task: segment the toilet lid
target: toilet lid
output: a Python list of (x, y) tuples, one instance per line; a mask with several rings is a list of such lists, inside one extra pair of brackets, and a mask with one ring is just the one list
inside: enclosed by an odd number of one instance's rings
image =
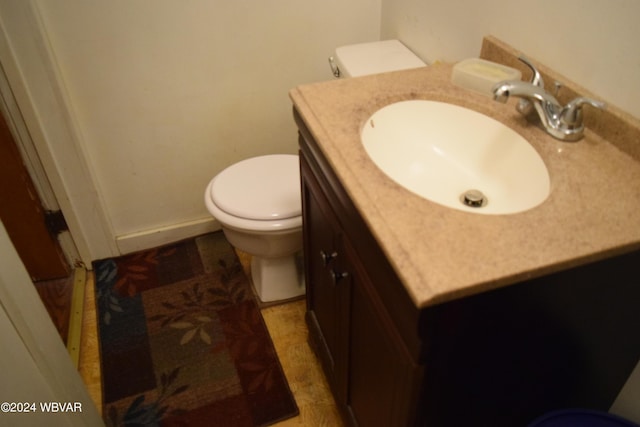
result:
[(211, 187), (211, 197), (213, 201), (221, 210), (238, 217), (257, 220), (272, 220), (290, 218), (301, 215), (301, 205), (299, 165), (297, 155), (282, 155), (278, 154), (256, 157), (241, 161), (225, 169), (213, 179)]

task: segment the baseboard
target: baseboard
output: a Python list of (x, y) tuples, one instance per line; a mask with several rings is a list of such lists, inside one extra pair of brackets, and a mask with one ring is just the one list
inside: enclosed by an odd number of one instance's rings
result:
[(160, 246), (181, 240), (215, 231), (220, 230), (221, 226), (213, 217), (203, 219), (185, 222), (129, 234), (121, 235), (116, 237), (116, 244), (121, 254), (125, 254)]

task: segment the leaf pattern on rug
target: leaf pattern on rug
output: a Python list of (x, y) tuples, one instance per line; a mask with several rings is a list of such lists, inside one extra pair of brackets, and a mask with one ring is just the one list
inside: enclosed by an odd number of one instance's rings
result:
[[(144, 425), (235, 425), (268, 425), (274, 421), (295, 415), (298, 411), (281, 369), (243, 268), (221, 231), (210, 236), (187, 240), (162, 248), (110, 259), (94, 261), (96, 299), (103, 380), (104, 417), (107, 425), (129, 426)], [(234, 346), (227, 332), (232, 327), (244, 342)], [(235, 358), (230, 349), (231, 344), (238, 350)], [(243, 348), (251, 354), (238, 354)], [(275, 368), (269, 366), (271, 358)]]
[(186, 331), (180, 341), (180, 345), (184, 345), (190, 342), (197, 336), (204, 344), (211, 345), (213, 341), (211, 336), (204, 328), (213, 321), (215, 314), (214, 302), (205, 300), (206, 294), (202, 291), (199, 283), (195, 283), (190, 290), (181, 292), (183, 302), (162, 302), (162, 306), (169, 311), (148, 317), (150, 321), (159, 321), (161, 327), (168, 327)]
[(190, 387), (187, 385), (183, 385), (172, 390), (172, 386), (179, 374), (180, 366), (168, 374), (164, 373), (161, 374), (159, 395), (155, 401), (146, 403), (144, 394), (137, 396), (128, 407), (121, 419), (116, 406), (110, 406), (108, 410), (108, 420), (115, 426), (125, 426), (129, 427), (138, 426), (148, 426), (159, 425), (162, 418), (168, 415), (172, 416), (184, 413), (186, 411), (179, 409), (173, 409), (169, 412), (169, 406), (163, 403), (168, 398), (186, 391)]
[(228, 338), (230, 351), (236, 361), (237, 368), (250, 378), (247, 385), (249, 393), (261, 390), (268, 391), (273, 387), (275, 376), (279, 374), (278, 366), (271, 357), (264, 357), (273, 351), (269, 336), (255, 332), (261, 330), (262, 318), (254, 302), (243, 304), (241, 314), (232, 324), (227, 326), (225, 333)]
[(215, 341), (206, 330), (206, 326), (213, 321), (213, 317), (216, 310), (241, 302), (249, 296), (245, 286), (239, 286), (244, 278), (241, 265), (237, 261), (229, 265), (223, 259), (219, 259), (218, 264), (220, 268), (220, 286), (207, 288), (205, 293), (199, 283), (194, 284), (190, 290), (181, 292), (182, 302), (166, 301), (162, 302), (162, 306), (168, 311), (148, 317), (150, 321), (159, 321), (161, 327), (168, 327), (185, 331), (179, 343), (181, 345), (185, 345), (191, 342), (196, 338), (205, 344), (210, 345)]
[(149, 287), (149, 282), (155, 282), (152, 275), (154, 272), (160, 258), (172, 255), (176, 252), (176, 247), (170, 247), (166, 248), (160, 248), (138, 253), (128, 256), (119, 264), (118, 279), (113, 288), (121, 295), (134, 296)]
[(251, 381), (248, 385), (248, 392), (254, 392), (259, 391), (261, 388), (267, 391), (273, 387), (274, 383), (274, 375), (276, 375), (275, 368), (277, 367), (271, 363), (264, 363), (265, 361), (261, 359), (260, 363), (252, 362), (242, 363), (240, 367), (245, 370), (254, 374), (254, 375)]
[(212, 304), (217, 308), (223, 308), (230, 305), (239, 303), (249, 297), (246, 287), (240, 285), (244, 278), (241, 264), (237, 260), (230, 265), (223, 259), (219, 259), (217, 264), (221, 267), (220, 281), (222, 286), (213, 287), (206, 290), (216, 299)]
[(113, 292), (113, 285), (118, 273), (118, 268), (116, 262), (109, 260), (98, 265), (95, 272), (96, 278), (96, 296), (97, 302), (100, 306), (100, 311), (102, 315), (101, 321), (106, 325), (110, 325), (112, 317), (114, 312), (119, 313), (124, 312), (120, 304), (120, 300), (117, 294)]

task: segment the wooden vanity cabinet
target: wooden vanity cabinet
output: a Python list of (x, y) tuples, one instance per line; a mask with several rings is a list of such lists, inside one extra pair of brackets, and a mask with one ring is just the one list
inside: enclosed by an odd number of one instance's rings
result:
[(320, 360), (338, 406), (349, 425), (366, 427), (385, 426), (475, 426), (508, 427), (525, 425), (548, 411), (572, 407), (580, 407), (607, 411), (640, 358), (640, 309), (640, 285), (636, 272), (640, 256), (638, 251), (487, 292), (422, 309), (416, 307), (299, 115), (293, 110), (299, 130), (307, 311), (309, 341)]
[[(353, 425), (370, 426), (401, 426), (415, 424), (415, 405), (418, 399), (421, 368), (410, 353), (388, 308), (392, 306), (398, 310), (407, 309), (417, 315), (406, 295), (396, 295), (399, 283), (387, 265), (378, 265), (377, 269), (365, 268), (363, 260), (381, 255), (371, 253), (378, 249), (370, 235), (357, 235), (366, 227), (349, 200), (338, 195), (331, 189), (331, 185), (339, 185), (330, 171), (321, 172), (326, 165), (320, 165), (311, 151), (316, 148), (301, 141), (301, 167), (304, 231), (305, 269), (307, 285), (307, 319), (311, 343), (322, 364), (337, 403), (346, 419)], [(379, 289), (380, 279), (387, 280), (388, 290)], [(417, 352), (418, 342), (414, 341), (413, 346)], [(398, 318), (405, 318), (409, 312)]]

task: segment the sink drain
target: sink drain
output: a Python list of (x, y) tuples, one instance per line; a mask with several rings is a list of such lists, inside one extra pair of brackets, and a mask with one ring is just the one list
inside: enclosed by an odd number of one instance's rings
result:
[(483, 207), (487, 205), (488, 201), (487, 197), (480, 191), (475, 189), (470, 190), (466, 191), (460, 196), (460, 201), (465, 205), (470, 207), (477, 208)]

